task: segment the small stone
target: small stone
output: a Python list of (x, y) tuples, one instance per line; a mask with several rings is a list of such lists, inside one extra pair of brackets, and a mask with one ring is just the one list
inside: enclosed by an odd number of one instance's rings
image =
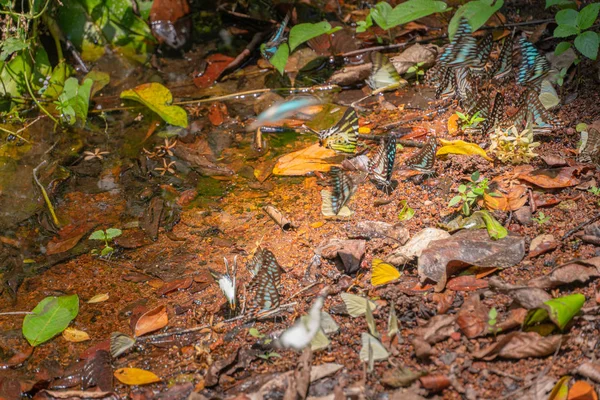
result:
[(514, 212), (514, 216), (515, 218), (521, 225), (526, 226), (531, 226), (533, 222), (532, 217), (531, 208), (528, 206), (524, 206)]

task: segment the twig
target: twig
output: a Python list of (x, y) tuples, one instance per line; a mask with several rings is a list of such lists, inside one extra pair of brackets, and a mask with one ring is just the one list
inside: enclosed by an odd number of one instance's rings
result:
[(565, 240), (584, 227), (597, 221), (600, 220), (600, 213), (598, 214), (592, 218), (580, 224), (563, 235), (562, 240)]
[(56, 215), (52, 204), (45, 189), (38, 179), (37, 174), (38, 170), (47, 163), (47, 160), (43, 160), (38, 166), (33, 169), (33, 176), (34, 180), (39, 187), (52, 217), (54, 224), (58, 227), (60, 227), (60, 223)]
[(488, 369), (488, 371), (496, 375), (509, 378), (514, 380), (517, 381), (522, 381), (525, 380), (521, 377), (511, 374), (498, 370), (492, 369)]
[(295, 293), (289, 298), (290, 300), (299, 295), (310, 289), (320, 283), (321, 282), (315, 282), (311, 284)]
[(229, 63), (217, 78), (217, 81), (227, 74), (230, 70), (235, 68), (238, 66), (249, 56), (256, 46), (262, 42), (264, 36), (264, 32), (259, 32), (254, 35), (252, 39), (249, 43), (239, 55), (233, 60)]
[(33, 312), (19, 311), (15, 311), (13, 312), (6, 312), (0, 313), (0, 316), (9, 315), (29, 315), (34, 314)]

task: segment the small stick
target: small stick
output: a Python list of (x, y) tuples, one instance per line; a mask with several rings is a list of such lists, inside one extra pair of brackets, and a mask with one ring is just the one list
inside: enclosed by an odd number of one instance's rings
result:
[(263, 40), (264, 34), (263, 32), (257, 32), (253, 37), (251, 41), (237, 57), (229, 63), (217, 78), (217, 81), (227, 74), (230, 70), (239, 66), (251, 53), (258, 44)]
[(9, 315), (29, 315), (34, 314), (33, 312), (19, 311), (15, 311), (13, 312), (6, 312), (0, 313), (0, 316)]
[(60, 223), (57, 217), (53, 206), (45, 189), (38, 179), (37, 174), (39, 168), (47, 164), (47, 160), (43, 160), (38, 166), (33, 169), (33, 177), (35, 182), (39, 187), (42, 193), (44, 199), (47, 205), (53, 220), (54, 224), (58, 227), (60, 227)]
[(283, 213), (273, 206), (269, 205), (262, 208), (268, 216), (272, 218), (275, 223), (283, 230), (286, 231), (292, 229), (296, 227), (294, 223), (286, 217)]
[(289, 298), (290, 300), (299, 295), (309, 290), (313, 287), (320, 283), (321, 282), (315, 282), (302, 289), (301, 290), (295, 293)]
[(568, 231), (562, 238), (562, 240), (564, 240), (568, 238), (578, 231), (582, 229), (582, 228), (599, 220), (600, 220), (600, 213), (595, 216), (587, 221), (584, 222), (580, 224), (574, 228)]

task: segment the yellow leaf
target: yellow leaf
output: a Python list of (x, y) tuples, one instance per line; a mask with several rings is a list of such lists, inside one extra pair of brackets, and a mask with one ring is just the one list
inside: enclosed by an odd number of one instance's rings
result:
[(135, 368), (122, 368), (115, 371), (114, 375), (121, 383), (129, 385), (142, 385), (161, 381), (161, 379), (152, 372), (141, 369)]
[(359, 131), (358, 129), (359, 134), (369, 134), (371, 133), (371, 129), (369, 127), (365, 126), (361, 127), (359, 127)]
[(380, 259), (373, 259), (372, 264), (372, 273), (371, 282), (373, 286), (377, 286), (386, 284), (399, 278), (401, 274), (395, 267), (387, 263)]
[(98, 294), (89, 299), (89, 300), (86, 302), (90, 304), (102, 302), (108, 300), (109, 296), (108, 293), (104, 293), (102, 294)]
[(85, 341), (90, 340), (90, 336), (85, 332), (74, 328), (67, 328), (62, 332), (62, 337), (63, 335), (64, 339), (70, 342), (81, 342)]
[(568, 384), (571, 377), (569, 376), (565, 376), (558, 380), (558, 381), (555, 385), (548, 398), (550, 400), (566, 400), (568, 395), (569, 389)]
[(322, 147), (317, 143), (309, 147), (290, 153), (279, 158), (273, 170), (273, 174), (277, 175), (292, 176), (300, 176), (315, 171), (326, 172), (338, 161), (337, 154), (333, 150)]
[(318, 228), (324, 225), (325, 222), (323, 221), (319, 221), (312, 223), (309, 225), (313, 228)]
[(447, 124), (449, 134), (454, 136), (455, 135), (459, 132), (459, 127), (458, 123), (459, 117), (457, 114), (454, 114), (449, 117)]
[(443, 139), (439, 139), (443, 146), (435, 153), (438, 155), (454, 154), (471, 155), (478, 155), (484, 158), (489, 161), (493, 161), (492, 160), (481, 147), (474, 143), (465, 142), (461, 140), (449, 141)]

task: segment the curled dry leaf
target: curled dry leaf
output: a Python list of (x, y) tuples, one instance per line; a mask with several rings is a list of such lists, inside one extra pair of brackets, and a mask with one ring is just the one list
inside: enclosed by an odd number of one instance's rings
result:
[(68, 341), (71, 342), (81, 342), (85, 341), (90, 340), (90, 338), (89, 334), (83, 331), (73, 328), (66, 328), (62, 333), (63, 338)]
[(438, 374), (430, 374), (419, 378), (421, 383), (423, 387), (433, 393), (440, 392), (445, 389), (451, 385), (450, 379), (446, 375)]
[(568, 395), (568, 400), (598, 400), (598, 397), (596, 393), (594, 388), (588, 383), (584, 381), (576, 381), (569, 390)]
[(135, 368), (120, 368), (114, 372), (114, 376), (122, 383), (128, 385), (143, 385), (158, 382), (162, 380), (152, 372), (146, 370)]
[(455, 325), (456, 316), (450, 315), (438, 315), (433, 317), (422, 327), (415, 329), (415, 334), (421, 337), (430, 344), (434, 344), (440, 341), (444, 340), (456, 331), (456, 323)]
[(418, 272), (422, 283), (429, 279), (436, 282), (435, 290), (439, 292), (444, 289), (448, 277), (468, 265), (475, 265), (483, 267), (507, 268), (520, 262), (525, 255), (525, 241), (523, 237), (511, 234), (500, 240), (491, 240), (485, 230), (464, 230), (447, 239), (432, 242), (422, 253), (418, 261)]
[(383, 373), (381, 380), (382, 383), (390, 387), (396, 388), (409, 386), (423, 375), (423, 373), (414, 372), (408, 368), (399, 367), (395, 367), (395, 368), (387, 370)]
[(490, 361), (498, 357), (510, 359), (520, 359), (530, 357), (544, 357), (554, 353), (566, 337), (560, 335), (556, 335), (544, 337), (535, 332), (514, 332), (498, 337), (497, 342), (473, 354), (475, 358), (479, 358)]
[(478, 293), (469, 297), (463, 304), (460, 310), (458, 311), (456, 319), (457, 324), (465, 336), (470, 339), (484, 335), (488, 332), (488, 315), (489, 311), (487, 307), (481, 303)]
[(138, 337), (144, 334), (155, 331), (164, 327), (168, 324), (168, 317), (166, 308), (163, 304), (151, 310), (146, 312), (140, 317), (135, 325), (134, 331), (134, 335)]
[(277, 163), (273, 169), (273, 174), (285, 176), (302, 176), (314, 171), (325, 172), (329, 171), (332, 165), (335, 165), (335, 161), (339, 159), (333, 150), (323, 147), (317, 143), (306, 148), (285, 155), (278, 159)]
[(527, 286), (512, 285), (504, 282), (501, 279), (494, 277), (489, 280), (489, 286), (492, 290), (509, 295), (514, 301), (522, 306), (526, 309), (532, 309), (542, 307), (543, 303), (553, 298), (552, 296), (543, 290), (539, 288)]
[(549, 189), (556, 189), (580, 185), (581, 181), (577, 178), (582, 174), (590, 170), (591, 166), (576, 166), (574, 167), (567, 167), (548, 169), (540, 169), (522, 172), (517, 177), (522, 180), (526, 181), (542, 188)]
[(396, 266), (402, 266), (407, 263), (420, 256), (424, 249), (426, 249), (432, 241), (449, 238), (450, 234), (444, 230), (433, 228), (426, 228), (419, 232), (404, 245), (393, 252), (386, 257), (384, 260)]
[(489, 286), (487, 280), (479, 279), (472, 275), (465, 275), (452, 278), (447, 282), (446, 288), (454, 291), (473, 291), (486, 288)]
[(163, 296), (169, 293), (173, 292), (177, 290), (182, 290), (186, 289), (190, 287), (193, 281), (193, 277), (188, 277), (186, 278), (176, 279), (165, 283), (164, 285), (157, 290), (157, 296)]
[(107, 293), (101, 293), (103, 294), (98, 294), (94, 296), (87, 301), (88, 304), (103, 302), (109, 299), (109, 294)]
[(528, 257), (532, 258), (551, 251), (557, 248), (559, 244), (555, 239), (553, 235), (549, 234), (542, 234), (544, 235), (539, 235), (533, 239), (530, 245), (530, 251)]
[(581, 364), (575, 369), (574, 373), (581, 375), (594, 381), (597, 383), (600, 383), (600, 364), (588, 361)]
[(583, 283), (592, 278), (600, 276), (600, 257), (596, 257), (586, 260), (576, 260), (557, 267), (549, 274), (529, 281), (528, 286), (545, 289), (548, 289), (575, 282), (579, 282)]

